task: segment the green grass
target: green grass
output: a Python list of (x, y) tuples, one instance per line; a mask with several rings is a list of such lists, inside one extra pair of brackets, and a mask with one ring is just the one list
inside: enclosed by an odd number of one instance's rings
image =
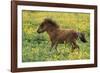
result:
[[(22, 28), (23, 28), (22, 30), (23, 34), (22, 39), (22, 61), (25, 62), (42, 61), (48, 61), (65, 60), (72, 60), (89, 59), (90, 57), (90, 23), (89, 25), (90, 21), (90, 14), (82, 13), (71, 13), (65, 12), (67, 13), (55, 12), (50, 12), (34, 11), (27, 11), (23, 10), (22, 15), (23, 15), (22, 18), (23, 16), (22, 23), (23, 23)], [(86, 38), (88, 42), (87, 43), (83, 43), (79, 40), (78, 39), (77, 43), (80, 47), (79, 54), (77, 49), (73, 52), (71, 52), (71, 47), (68, 43), (66, 49), (64, 45), (65, 44), (60, 44), (58, 45), (58, 49), (59, 53), (57, 53), (55, 49), (52, 49), (51, 53), (50, 50), (50, 43), (51, 45), (49, 37), (46, 32), (41, 34), (39, 34), (36, 32), (38, 27), (39, 27), (40, 23), (45, 19), (43, 18), (47, 18), (47, 17), (51, 18), (59, 24), (59, 26), (65, 29), (65, 28), (69, 28), (73, 29), (77, 31), (84, 32), (86, 34)]]

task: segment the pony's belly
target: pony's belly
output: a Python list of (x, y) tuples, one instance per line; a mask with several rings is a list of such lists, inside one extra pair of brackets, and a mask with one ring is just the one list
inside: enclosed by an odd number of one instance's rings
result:
[(62, 40), (60, 40), (57, 42), (63, 44), (65, 42)]

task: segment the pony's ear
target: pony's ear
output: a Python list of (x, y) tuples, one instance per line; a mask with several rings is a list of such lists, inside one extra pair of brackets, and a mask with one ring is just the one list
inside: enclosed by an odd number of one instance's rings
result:
[(47, 22), (53, 21), (49, 18), (45, 18), (44, 21), (49, 21)]

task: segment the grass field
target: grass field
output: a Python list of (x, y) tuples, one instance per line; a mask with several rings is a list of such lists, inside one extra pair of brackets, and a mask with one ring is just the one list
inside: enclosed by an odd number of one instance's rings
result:
[[(23, 19), (22, 17), (22, 24), (23, 22), (22, 29), (22, 34), (23, 32), (22, 41), (22, 61), (25, 62), (42, 61), (48, 61), (65, 60), (72, 60), (89, 59), (90, 57), (90, 23), (89, 25), (90, 21), (90, 14), (82, 13), (71, 13), (65, 12), (67, 13), (59, 12), (50, 12), (34, 11), (27, 11), (23, 10), (22, 15)], [(54, 50), (53, 49), (50, 53), (50, 43), (51, 43), (49, 38), (46, 32), (41, 34), (38, 34), (37, 32), (37, 28), (38, 28), (40, 24), (45, 18), (50, 18), (57, 22), (59, 25), (61, 27), (65, 29), (69, 28), (73, 29), (77, 31), (84, 32), (86, 34), (86, 38), (88, 42), (86, 43), (84, 43), (79, 40), (77, 42), (80, 47), (80, 51), (78, 54), (78, 50), (76, 50), (73, 52), (70, 51), (71, 47), (68, 43), (66, 49), (64, 45), (65, 44), (59, 44), (58, 46), (58, 50), (60, 54), (59, 54)]]

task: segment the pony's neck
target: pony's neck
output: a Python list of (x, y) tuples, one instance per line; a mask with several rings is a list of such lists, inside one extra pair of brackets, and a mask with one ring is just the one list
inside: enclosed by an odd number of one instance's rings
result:
[(59, 28), (48, 28), (47, 31), (47, 33), (56, 33), (58, 29)]
[(56, 36), (59, 29), (60, 28), (51, 28), (53, 29), (48, 29), (47, 32), (51, 40)]

